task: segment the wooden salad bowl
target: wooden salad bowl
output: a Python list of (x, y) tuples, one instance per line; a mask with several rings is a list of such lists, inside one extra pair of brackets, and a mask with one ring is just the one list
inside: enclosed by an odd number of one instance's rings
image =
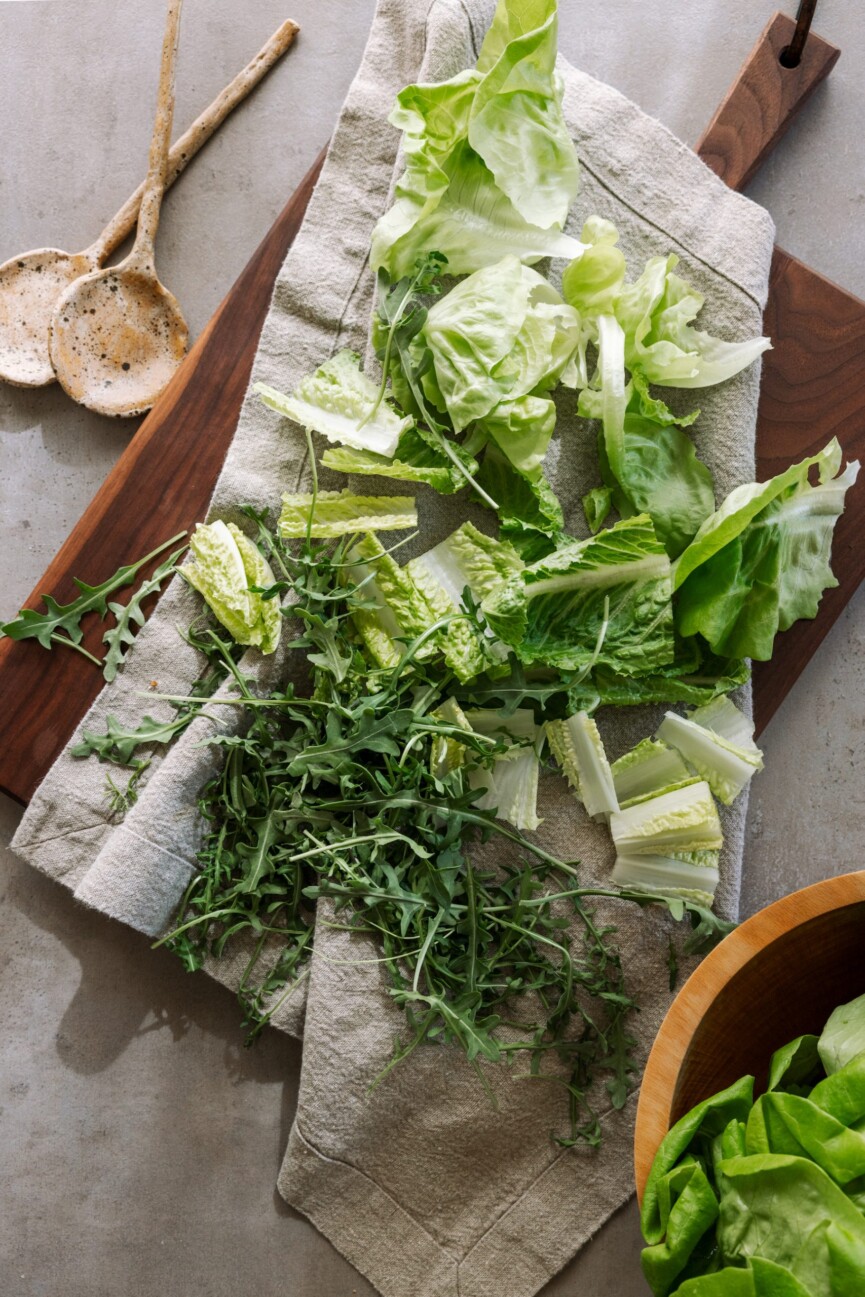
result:
[(770, 1058), (775, 1049), (804, 1033), (819, 1034), (832, 1009), (865, 992), (865, 870), (821, 881), (774, 902), (744, 922), (701, 962), (672, 1003), (653, 1045), (644, 1074), (636, 1118), (634, 1156), (637, 1193), (641, 1199), (656, 1151), (668, 1130), (696, 1104), (747, 1074), (755, 1074), (758, 1092), (764, 1087)]

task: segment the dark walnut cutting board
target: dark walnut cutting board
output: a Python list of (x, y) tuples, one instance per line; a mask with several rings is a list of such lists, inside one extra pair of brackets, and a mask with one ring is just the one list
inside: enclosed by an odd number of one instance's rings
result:
[[(161, 398), (141, 426), (26, 603), (37, 608), (43, 590), (64, 603), (76, 596), (72, 576), (97, 584), (120, 565), (202, 520), (235, 428), (277, 272), (300, 225), (322, 163), (319, 156)], [(765, 479), (820, 448), (837, 434), (848, 457), (865, 456), (865, 304), (776, 248), (764, 328), (775, 348), (764, 356), (757, 439), (758, 478)], [(103, 684), (101, 674), (76, 653), (46, 652), (34, 642), (0, 641), (0, 788), (25, 803), (70, 738)], [(799, 68), (784, 69), (778, 57), (792, 37), (793, 21), (779, 13), (772, 19), (697, 149), (700, 154), (733, 188), (742, 188), (838, 56), (838, 50), (811, 34)], [(865, 547), (857, 541), (865, 526), (865, 490), (853, 490), (836, 531), (832, 562), (840, 584), (824, 596), (816, 621), (800, 622), (779, 637), (771, 667), (757, 663), (754, 674), (757, 729), (765, 727), (865, 574)], [(102, 630), (95, 622), (85, 630), (84, 646), (98, 653)]]

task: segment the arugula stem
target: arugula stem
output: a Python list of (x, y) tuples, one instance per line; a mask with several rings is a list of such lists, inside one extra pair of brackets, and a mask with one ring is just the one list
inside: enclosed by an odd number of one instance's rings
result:
[(94, 664), (101, 669), (103, 664), (102, 660), (93, 655), (80, 644), (78, 644), (57, 632), (51, 634), (50, 638), (50, 642), (70, 648), (74, 649)]

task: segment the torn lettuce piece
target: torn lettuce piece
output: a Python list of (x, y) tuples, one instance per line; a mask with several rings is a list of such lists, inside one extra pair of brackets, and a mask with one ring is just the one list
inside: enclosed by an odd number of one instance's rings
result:
[(562, 294), (565, 300), (583, 316), (593, 318), (614, 313), (616, 301), (624, 285), (626, 266), (624, 255), (616, 245), (619, 237), (618, 232), (613, 224), (601, 217), (593, 216), (584, 223), (580, 238), (586, 249), (579, 257), (572, 261), (563, 273)]
[[(739, 486), (700, 527), (692, 542), (675, 562), (676, 626), (683, 635), (701, 634), (718, 654), (769, 660), (777, 631), (790, 627), (797, 619), (815, 617), (823, 591), (838, 585), (829, 565), (833, 528), (843, 510), (846, 491), (856, 481), (859, 465), (855, 460), (841, 473), (841, 448), (835, 438), (818, 454), (803, 461), (767, 482)], [(817, 467), (820, 485), (810, 486), (809, 471)]]
[(255, 383), (254, 390), (266, 405), (304, 427), (321, 434), (330, 441), (388, 457), (395, 454), (401, 434), (410, 427), (412, 419), (399, 416), (386, 399), (379, 401), (379, 386), (361, 372), (359, 356), (346, 350), (338, 353), (313, 373), (302, 380), (291, 395), (285, 395), (263, 383)]
[(721, 825), (709, 785), (703, 780), (642, 801), (611, 816), (610, 827), (618, 856), (649, 854), (667, 856), (683, 852), (719, 850), (723, 844)]
[(621, 806), (649, 795), (654, 795), (690, 780), (691, 773), (678, 753), (664, 743), (648, 737), (611, 765), (614, 788)]
[(618, 811), (619, 807), (612, 774), (597, 725), (584, 711), (561, 721), (547, 721), (546, 732), (552, 753), (563, 770), (570, 785), (585, 808), (588, 815), (597, 820)]
[(593, 535), (599, 531), (607, 517), (612, 506), (612, 493), (609, 487), (604, 486), (594, 488), (584, 495), (582, 501), (583, 510), (587, 525)]
[[(466, 477), (432, 441), (422, 428), (411, 426), (402, 433), (392, 458), (367, 450), (361, 450), (348, 446), (326, 448), (320, 459), (324, 466), (348, 474), (383, 477), (423, 483), (442, 494), (453, 494), (466, 486)], [(454, 449), (461, 457), (469, 474), (474, 475), (479, 467), (471, 456), (461, 454), (461, 447), (455, 444)]]
[(674, 661), (658, 671), (646, 676), (624, 676), (601, 666), (568, 685), (569, 702), (573, 709), (592, 711), (601, 705), (625, 706), (662, 703), (671, 704), (704, 705), (747, 682), (750, 677), (749, 665), (744, 661), (721, 658), (699, 651), (688, 651), (696, 646), (696, 641), (677, 641)]
[(682, 896), (711, 908), (719, 879), (719, 851), (702, 851), (664, 855), (656, 854), (618, 853), (611, 877), (616, 886)]
[(743, 712), (728, 698), (721, 696), (689, 713), (689, 719), (738, 747), (755, 751), (759, 751), (754, 740), (755, 721)]
[(762, 754), (751, 741), (747, 747), (738, 746), (693, 719), (682, 717), (669, 710), (658, 730), (659, 738), (679, 751), (700, 776), (708, 782), (714, 794), (726, 805), (731, 805), (747, 785), (755, 773), (763, 768)]
[[(347, 573), (359, 588), (356, 599), (364, 606), (355, 606), (351, 614), (352, 623), (370, 655), (378, 665), (387, 668), (396, 667), (404, 655), (408, 644), (429, 629), (436, 620), (435, 613), (406, 570), (387, 554), (375, 535), (369, 534), (360, 538), (352, 547), (348, 555)], [(419, 658), (430, 657), (438, 651), (439, 645), (436, 637), (432, 637), (420, 647)]]
[(434, 247), (447, 257), (451, 274), (467, 274), (510, 253), (530, 261), (546, 255), (577, 256), (583, 245), (561, 232), (580, 183), (576, 153), (561, 112), (562, 84), (556, 71), (557, 17), (555, 0), (533, 0), (528, 4), (500, 0), (476, 66), (442, 83), (409, 85), (400, 93), (389, 121), (403, 132), (402, 146), (407, 168), (396, 184), (395, 202), (373, 231), (371, 259), (373, 270), (385, 269), (393, 281), (408, 273), (421, 253)]
[(865, 994), (846, 1004), (836, 1008), (827, 1021), (818, 1042), (819, 1056), (827, 1075), (832, 1076), (843, 1068), (859, 1054), (865, 1052)]
[(256, 646), (265, 654), (274, 653), (280, 638), (282, 619), (278, 598), (266, 599), (250, 590), (252, 586), (266, 588), (275, 584), (273, 571), (256, 546), (235, 524), (218, 520), (210, 524), (198, 524), (190, 539), (193, 560), (179, 568), (182, 575), (202, 596), (220, 623), (238, 644)]
[(278, 525), (279, 534), (284, 539), (299, 539), (308, 536), (320, 539), (333, 538), (358, 532), (413, 529), (418, 525), (414, 498), (407, 496), (385, 496), (363, 497), (344, 489), (340, 492), (320, 490), (317, 495), (284, 493), (282, 497), (282, 508)]
[(651, 258), (637, 282), (624, 286), (616, 301), (615, 312), (625, 336), (625, 363), (629, 370), (639, 370), (648, 382), (661, 386), (697, 388), (713, 385), (729, 379), (751, 364), (771, 345), (768, 338), (761, 337), (739, 342), (727, 342), (693, 328), (692, 323), (703, 306), (704, 297), (673, 272), (679, 257), (671, 255)]
[(530, 559), (526, 556), (534, 546), (542, 546), (545, 551), (556, 546), (557, 538), (564, 534), (564, 518), (561, 505), (545, 477), (540, 473), (529, 475), (520, 472), (507, 458), (496, 445), (490, 444), (485, 451), (477, 477), (478, 482), (498, 504), (498, 514), (503, 532), (525, 561), (534, 561), (535, 555)]
[(570, 542), (531, 565), (483, 602), (483, 610), (492, 629), (525, 663), (540, 662), (565, 670), (589, 671), (599, 663), (625, 675), (646, 675), (674, 660), (670, 561), (647, 516), (623, 521), (582, 542)]
[[(433, 736), (430, 753), (430, 770), (435, 779), (442, 780), (449, 774), (465, 764), (467, 756), (467, 748), (456, 736), (446, 734)], [(447, 698), (436, 710), (430, 713), (430, 719), (467, 732), (471, 732), (471, 726), (465, 714), (455, 699)]]
[(540, 467), (555, 425), (555, 406), (541, 396), (558, 384), (580, 340), (580, 319), (543, 276), (523, 265), (516, 256), (510, 256), (469, 276), (430, 307), (419, 337), (429, 350), (435, 372), (424, 376), (426, 396), (448, 413), (456, 433), (479, 421), (520, 471), (530, 473)]
[(469, 786), (480, 793), (474, 804), (478, 809), (492, 811), (500, 818), (522, 831), (535, 830), (541, 822), (537, 814), (537, 795), (540, 763), (538, 757), (540, 732), (531, 709), (519, 709), (505, 718), (498, 712), (486, 710), (468, 711), (465, 715), (473, 731), (512, 745), (494, 758), (491, 766), (472, 765), (468, 777)]

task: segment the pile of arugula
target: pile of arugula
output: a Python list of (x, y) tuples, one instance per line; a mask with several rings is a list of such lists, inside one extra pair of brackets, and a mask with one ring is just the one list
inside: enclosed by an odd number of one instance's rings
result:
[[(132, 768), (126, 792), (111, 784), (112, 807), (128, 804), (155, 744), (169, 743), (206, 706), (243, 707), (245, 729), (210, 739), (224, 751), (222, 773), (203, 790), (199, 805), (210, 831), (168, 943), (192, 970), (252, 933), (254, 948), (239, 991), (253, 1035), (274, 1014), (311, 952), (313, 903), (326, 897), (349, 929), (374, 936), (409, 1031), (396, 1059), (427, 1041), (458, 1043), (474, 1063), (528, 1053), (532, 1073), (552, 1076), (570, 1092), (570, 1141), (600, 1139), (589, 1090), (601, 1072), (615, 1107), (624, 1104), (633, 1063), (626, 1019), (632, 1007), (609, 922), (594, 913), (593, 898), (661, 904), (695, 926), (689, 949), (703, 949), (728, 927), (710, 913), (722, 836), (714, 798), (731, 802), (762, 763), (747, 720), (723, 696), (748, 678), (747, 658), (769, 658), (777, 630), (815, 614), (822, 591), (835, 583), (829, 564), (832, 530), (859, 465), (841, 472), (838, 442), (768, 483), (741, 486), (716, 508), (713, 482), (687, 431), (700, 412), (677, 413), (660, 393), (723, 383), (757, 359), (769, 340), (723, 341), (693, 326), (704, 300), (676, 271), (675, 255), (654, 256), (633, 280), (609, 221), (590, 216), (577, 240), (563, 231), (579, 182), (578, 160), (562, 115), (555, 0), (500, 0), (476, 67), (440, 84), (408, 86), (390, 118), (402, 131), (406, 170), (371, 242), (380, 295), (371, 338), (382, 372), (372, 379), (350, 351), (334, 355), (287, 394), (259, 384), (262, 401), (306, 431), (314, 489), (284, 496), (278, 523), (247, 510), (255, 535), (220, 521), (196, 529), (185, 574), (231, 639), (212, 628), (192, 632), (209, 666), (172, 720), (85, 734), (75, 751)], [(547, 742), (589, 815), (607, 819), (618, 856), (610, 887), (582, 887), (577, 862), (553, 859), (534, 839), (538, 774)], [(381, 538), (418, 527), (413, 497), (319, 489), (313, 433), (328, 442), (320, 461), (329, 470), (473, 498), (488, 510), (489, 532), (470, 523), (404, 565)], [(600, 485), (585, 493), (588, 538), (576, 539), (543, 469), (556, 427), (556, 389), (597, 429)], [(609, 766), (594, 714), (599, 705), (692, 704), (689, 718), (670, 712), (657, 735)], [(309, 682), (261, 696), (239, 667), (240, 645), (273, 653), (285, 623), (294, 624)], [(48, 604), (48, 614), (24, 613), (4, 631), (77, 646), (73, 611)], [(105, 664), (112, 674), (141, 604), (134, 597)], [(568, 258), (559, 289), (531, 265), (546, 256)], [(503, 847), (494, 869), (471, 861), (477, 847), (496, 838)], [(110, 582), (81, 596), (104, 612)]]

